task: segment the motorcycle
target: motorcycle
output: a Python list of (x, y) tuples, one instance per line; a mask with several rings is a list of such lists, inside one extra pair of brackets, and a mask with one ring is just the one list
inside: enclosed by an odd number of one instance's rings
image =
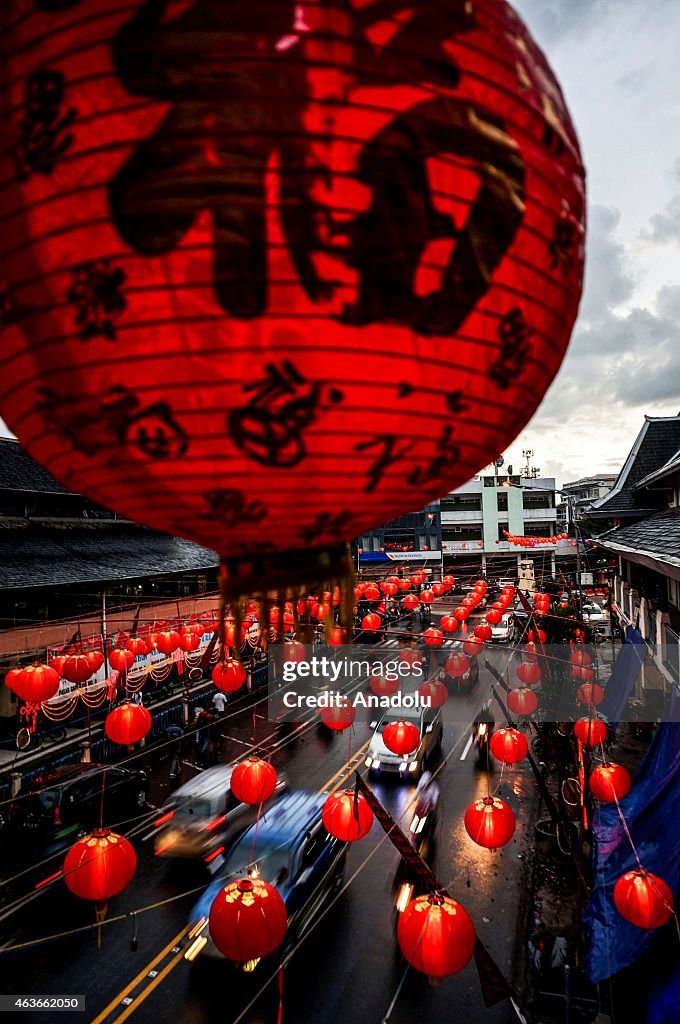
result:
[[(425, 771), (421, 777), (415, 795), (415, 807), (406, 833), (413, 847), (426, 862), (432, 856), (438, 812), (440, 789), (429, 771)], [(395, 892), (394, 905), (398, 917), (414, 897), (427, 890), (414, 870), (402, 859), (397, 870), (393, 883), (393, 891)]]
[(485, 769), (489, 769), (491, 765), (490, 740), (493, 733), (495, 722), (491, 716), (482, 713), (477, 721), (473, 724), (473, 734), (477, 749), (478, 759), (479, 764)]

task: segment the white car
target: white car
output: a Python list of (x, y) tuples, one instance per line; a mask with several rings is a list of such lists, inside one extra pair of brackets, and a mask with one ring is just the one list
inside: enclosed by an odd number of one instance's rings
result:
[(582, 608), (582, 616), (586, 622), (592, 625), (605, 623), (606, 617), (600, 605), (596, 603), (592, 603), (590, 604), (584, 604)]
[(491, 643), (510, 643), (514, 638), (516, 630), (512, 612), (504, 613), (499, 623), (491, 625), (492, 634), (491, 639)]
[[(399, 774), (400, 778), (418, 779), (436, 751), (440, 749), (442, 740), (443, 730), (441, 714), (437, 708), (400, 708), (389, 711), (377, 722), (370, 724), (375, 730), (370, 742), (365, 763), (371, 772), (377, 774)], [(405, 756), (396, 754), (389, 750), (383, 740), (383, 730), (389, 723), (407, 720), (418, 727), (420, 734), (420, 744), (416, 750)]]

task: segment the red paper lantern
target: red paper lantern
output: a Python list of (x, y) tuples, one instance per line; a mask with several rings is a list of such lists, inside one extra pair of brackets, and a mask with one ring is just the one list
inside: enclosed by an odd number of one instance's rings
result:
[(538, 699), (533, 690), (525, 687), (520, 687), (516, 689), (511, 690), (507, 697), (507, 705), (509, 710), (514, 714), (520, 716), (525, 716), (533, 714), (538, 706)]
[(409, 594), (403, 599), (403, 608), (409, 611), (414, 611), (419, 607), (420, 603), (419, 599), (415, 595)]
[(606, 739), (607, 733), (607, 726), (606, 722), (598, 718), (589, 718), (585, 717), (576, 721), (574, 728), (574, 732), (577, 737), (584, 745), (593, 746), (601, 743)]
[[(102, 652), (98, 650), (94, 650), (86, 653), (85, 657), (86, 657), (90, 665), (91, 673), (93, 675), (97, 673), (101, 669), (104, 664), (104, 656)], [(144, 652), (146, 652), (146, 646), (144, 643)]]
[(503, 728), (492, 733), (490, 740), (490, 749), (493, 756), (498, 760), (507, 764), (514, 764), (519, 762), (528, 754), (528, 742), (524, 734), (513, 728)]
[(218, 893), (212, 904), (209, 915), (209, 933), (216, 947), (227, 959), (238, 962), (245, 962), (262, 958), (275, 950), (282, 943), (287, 927), (287, 915), (285, 905), (277, 890), (261, 878), (243, 878), (229, 883)]
[(246, 670), (240, 662), (232, 658), (228, 658), (223, 662), (218, 663), (213, 669), (211, 674), (212, 680), (218, 689), (226, 693), (234, 692), (238, 690), (245, 684), (247, 676)]
[(397, 584), (388, 580), (380, 584), (380, 589), (382, 593), (389, 597), (393, 597), (399, 592), (399, 588)]
[(453, 633), (459, 628), (459, 620), (452, 615), (444, 615), (440, 620), (440, 628), (447, 633)]
[(26, 667), (23, 671), (23, 677), (18, 681), (21, 691), (20, 697), (27, 702), (35, 704), (41, 704), (49, 700), (56, 695), (59, 689), (60, 681), (59, 676), (55, 670), (46, 665), (37, 663)]
[(430, 627), (423, 633), (423, 639), (426, 645), (431, 646), (440, 646), (443, 644), (444, 638), (442, 631), (435, 627)]
[(133, 666), (135, 659), (135, 655), (130, 651), (122, 647), (118, 647), (111, 650), (108, 657), (111, 668), (119, 672), (123, 672), (128, 670)]
[(126, 641), (124, 645), (126, 649), (132, 653), (134, 657), (146, 654), (146, 641), (139, 637), (133, 637)]
[(542, 675), (540, 667), (533, 661), (521, 662), (516, 667), (516, 673), (517, 677), (524, 685), (529, 686), (537, 685), (541, 681)]
[(455, 579), (453, 575), (447, 574), (442, 577), (442, 583), (444, 583), (446, 587), (450, 589), (455, 586)]
[(376, 601), (380, 599), (380, 591), (377, 585), (373, 583), (366, 585), (363, 595), (367, 601)]
[(187, 631), (180, 632), (180, 647), (185, 652), (192, 652), (197, 650), (200, 646), (201, 640), (200, 636), (193, 632)]
[(441, 597), (446, 591), (446, 587), (443, 583), (437, 582), (432, 585), (432, 591), (435, 597)]
[(65, 657), (62, 664), (61, 672), (61, 676), (71, 682), (76, 684), (80, 684), (90, 679), (93, 673), (90, 661), (86, 655), (82, 654), (76, 654)]
[(325, 726), (336, 731), (343, 731), (351, 726), (355, 720), (356, 716), (356, 710), (354, 706), (346, 697), (342, 697), (339, 704), (333, 704), (328, 707), (322, 707), (320, 710), (320, 716)]
[(486, 624), (478, 624), (473, 631), (474, 636), (483, 642), (489, 641), (492, 636), (492, 630), (490, 626)]
[(594, 769), (590, 776), (589, 781), (590, 790), (595, 798), (602, 802), (612, 802), (623, 799), (631, 789), (631, 778), (627, 770), (621, 765), (611, 762), (605, 762)]
[(390, 696), (397, 692), (399, 688), (399, 683), (398, 679), (389, 679), (384, 676), (371, 676), (369, 683), (370, 688), (377, 696)]
[(130, 746), (138, 742), (149, 733), (152, 723), (152, 717), (146, 708), (133, 702), (121, 704), (110, 712), (105, 719), (105, 734), (112, 742), (126, 746)]
[(590, 683), (584, 683), (578, 688), (576, 696), (579, 702), (597, 707), (604, 701), (604, 691), (599, 685)]
[(156, 646), (157, 650), (166, 655), (171, 655), (180, 647), (181, 641), (179, 633), (174, 630), (164, 630), (156, 633)]
[(277, 780), (277, 772), (271, 764), (255, 756), (251, 756), (234, 767), (230, 781), (230, 788), (235, 798), (243, 803), (250, 805), (257, 805), (269, 799), (275, 791)]
[(434, 602), (435, 596), (433, 590), (429, 589), (426, 589), (421, 591), (419, 596), (420, 600), (423, 604), (430, 604)]
[(382, 618), (375, 612), (369, 612), (362, 620), (361, 625), (362, 629), (368, 632), (376, 632), (382, 627)]
[(356, 841), (367, 835), (373, 824), (374, 815), (365, 797), (351, 789), (346, 789), (330, 795), (326, 800), (322, 809), (322, 822), (328, 833), (341, 841), (348, 842)]
[(474, 952), (475, 932), (471, 918), (462, 906), (449, 897), (431, 894), (418, 897), (410, 902), (398, 919), (397, 936), (401, 952), (410, 965), (430, 977), (445, 977), (461, 971), (469, 962)]
[(484, 642), (478, 637), (473, 634), (463, 644), (463, 650), (466, 655), (470, 657), (477, 657), (482, 653), (484, 646)]
[(409, 667), (411, 671), (417, 666), (423, 665), (423, 657), (419, 651), (411, 647), (407, 647), (400, 650), (398, 659), (401, 664)]
[(469, 619), (470, 612), (469, 608), (461, 606), (462, 607), (457, 608), (453, 613), (455, 619), (462, 623), (467, 621), (468, 617)]
[(496, 625), (501, 622), (503, 612), (499, 609), (492, 607), (487, 613), (485, 617), (486, 621), (489, 625)]
[(547, 642), (547, 635), (545, 631), (537, 628), (529, 630), (528, 637), (529, 641), (535, 644), (541, 644), (545, 645)]
[(500, 798), (492, 796), (488, 796), (473, 801), (468, 807), (465, 813), (464, 822), (466, 830), (471, 839), (478, 845), (490, 849), (496, 849), (508, 843), (514, 834), (516, 826), (515, 815), (511, 808)]
[[(8, 688), (17, 696), (22, 699), (26, 699), (23, 692), (23, 685), (25, 676), (24, 669), (15, 666), (6, 673), (4, 681)], [(56, 670), (51, 663), (57, 659), (53, 659), (49, 666)]]
[(420, 731), (413, 723), (406, 721), (398, 721), (387, 724), (382, 733), (383, 742), (389, 751), (401, 756), (405, 756), (414, 752), (420, 744)]
[(470, 663), (467, 657), (459, 654), (452, 654), (447, 657), (444, 666), (446, 674), (453, 678), (459, 678), (464, 676), (470, 669)]
[(340, 646), (347, 643), (347, 631), (341, 627), (333, 627), (330, 631), (327, 642), (332, 646)]
[(673, 914), (674, 902), (672, 891), (664, 880), (643, 869), (628, 872), (619, 878), (614, 886), (613, 895), (616, 908), (623, 918), (637, 927), (649, 930), (660, 927), (666, 923)]
[(442, 707), (446, 702), (448, 698), (448, 691), (445, 685), (438, 681), (430, 680), (422, 683), (418, 688), (418, 693), (423, 701), (428, 702), (429, 706), (435, 708)]
[(307, 655), (304, 645), (298, 641), (292, 640), (287, 642), (283, 645), (282, 656), (284, 661), (298, 663), (306, 661)]
[[(370, 6), (310, 4), (264, 0), (255, 7), (190, 0), (176, 8), (139, 2), (113, 11), (107, 0), (87, 0), (87, 18), (74, 18), (70, 3), (41, 2), (5, 28), (0, 114), (8, 141), (0, 197), (0, 278), (7, 293), (0, 412), (28, 451), (71, 489), (152, 528), (188, 537), (230, 559), (259, 551), (264, 528), (274, 556), (302, 549), (312, 534), (315, 549), (332, 546), (462, 484), (506, 446), (531, 417), (563, 359), (580, 300), (583, 260), (584, 174), (576, 136), (554, 74), (522, 23), (502, 1), (418, 5), (385, 28), (385, 13)], [(48, 41), (64, 37), (57, 55)]]
[(73, 894), (83, 899), (99, 902), (103, 902), (122, 892), (134, 877), (137, 861), (134, 849), (127, 839), (107, 829), (98, 829), (78, 840), (69, 850), (64, 860), (63, 875), (66, 886)]

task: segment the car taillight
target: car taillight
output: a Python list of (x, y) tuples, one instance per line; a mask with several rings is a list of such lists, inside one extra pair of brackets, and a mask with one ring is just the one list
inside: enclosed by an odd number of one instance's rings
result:
[(62, 820), (59, 806), (57, 805), (54, 810), (54, 825), (62, 825)]

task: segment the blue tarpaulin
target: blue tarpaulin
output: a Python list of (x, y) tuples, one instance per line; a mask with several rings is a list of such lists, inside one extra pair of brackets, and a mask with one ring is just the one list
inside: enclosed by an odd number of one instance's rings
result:
[(607, 684), (604, 699), (598, 710), (612, 724), (620, 721), (628, 716), (624, 715), (624, 710), (633, 690), (634, 686), (647, 652), (646, 644), (640, 632), (628, 625), (625, 635), (625, 641), (616, 659), (611, 676)]
[[(680, 891), (680, 723), (680, 692), (676, 686), (670, 703), (667, 718), (658, 728), (630, 792), (621, 802), (621, 807), (644, 868), (664, 879), (677, 898)], [(594, 882), (592, 895), (583, 915), (588, 942), (587, 969), (592, 982), (599, 982), (630, 965), (648, 949), (656, 933), (640, 929), (626, 922), (616, 911), (613, 901), (613, 886), (622, 874), (637, 867), (635, 857), (624, 831), (615, 805), (600, 807), (596, 815), (594, 830)]]
[(647, 1024), (677, 1024), (680, 1020), (680, 963), (654, 980), (648, 1004)]

